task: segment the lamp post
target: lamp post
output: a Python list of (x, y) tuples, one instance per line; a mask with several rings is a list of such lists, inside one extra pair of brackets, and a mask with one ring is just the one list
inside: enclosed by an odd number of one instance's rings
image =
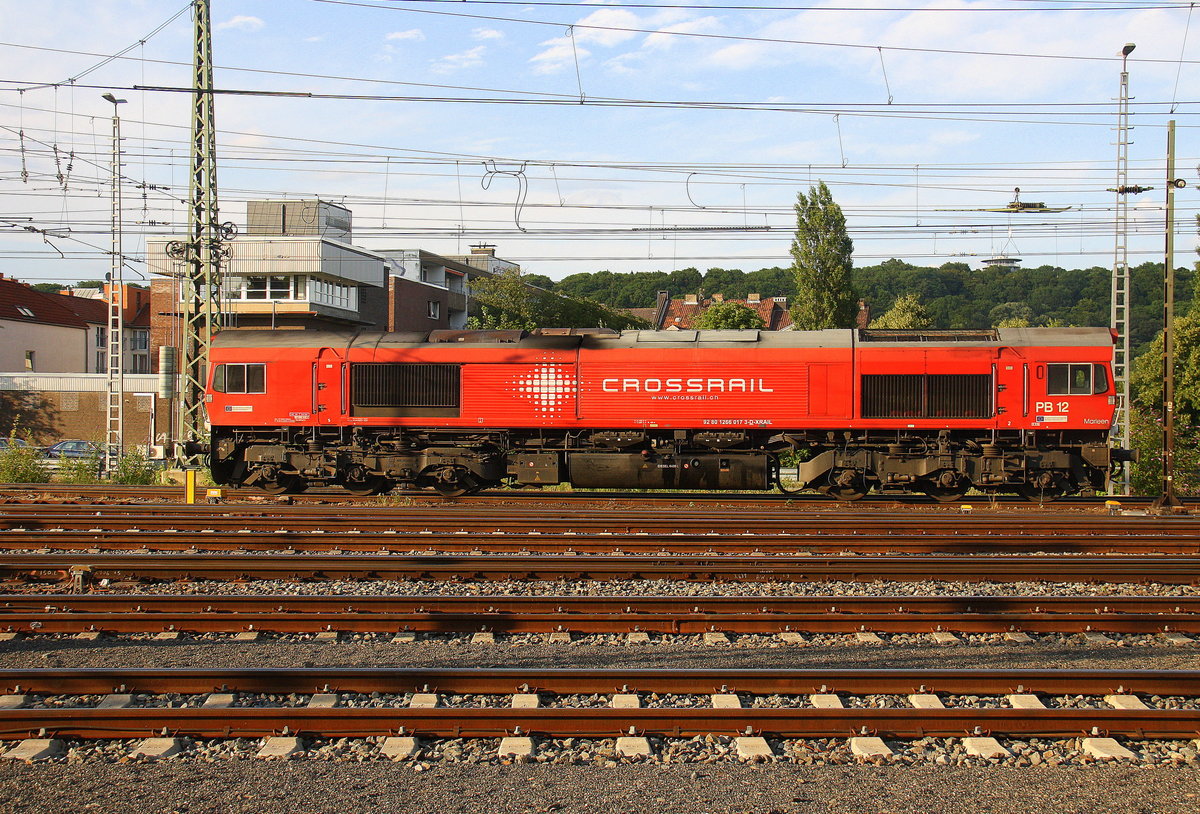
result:
[(103, 459), (106, 473), (111, 477), (115, 471), (123, 448), (123, 405), (124, 393), (123, 370), (123, 336), (124, 330), (123, 307), (124, 293), (122, 275), (123, 262), (122, 239), (121, 160), (119, 105), (127, 101), (105, 92), (101, 97), (113, 105), (112, 125), (111, 226), (112, 230), (111, 259), (107, 293), (108, 307), (106, 367), (107, 413), (106, 434)]

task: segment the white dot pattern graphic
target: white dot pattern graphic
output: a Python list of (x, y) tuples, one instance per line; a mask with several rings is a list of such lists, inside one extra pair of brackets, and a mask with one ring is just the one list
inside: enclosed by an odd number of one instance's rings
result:
[(533, 368), (513, 381), (513, 387), (522, 397), (531, 401), (535, 412), (549, 416), (560, 416), (567, 412), (574, 413), (573, 406), (577, 387), (573, 369), (567, 366), (543, 365)]

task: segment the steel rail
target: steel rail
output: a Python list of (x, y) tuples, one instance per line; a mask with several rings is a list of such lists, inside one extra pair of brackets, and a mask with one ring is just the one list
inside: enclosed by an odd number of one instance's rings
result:
[(213, 692), (284, 693), (375, 692), (397, 694), (412, 692), (503, 695), (518, 692), (541, 692), (557, 694), (652, 693), (706, 694), (716, 692), (793, 695), (836, 693), (851, 695), (926, 693), (993, 695), (1020, 693), (1103, 695), (1114, 693), (1200, 697), (1200, 670), (956, 669), (875, 669), (573, 668), (537, 667), (481, 668), (318, 667), (314, 668), (194, 668), (172, 669), (134, 668), (84, 668), (0, 669), (0, 688), (11, 694), (29, 693), (48, 694), (159, 693), (197, 694)]
[(58, 530), (186, 530), (231, 531), (273, 529), (288, 531), (364, 532), (462, 532), (484, 534), (501, 532), (667, 534), (770, 534), (923, 535), (998, 534), (1011, 536), (1016, 529), (1025, 534), (1080, 536), (1100, 534), (1173, 535), (1200, 536), (1200, 517), (1058, 515), (1054, 516), (881, 513), (830, 514), (708, 510), (640, 511), (546, 507), (535, 509), (499, 507), (471, 510), (377, 509), (370, 511), (323, 506), (89, 506), (0, 508), (0, 526), (19, 531)]
[(473, 580), (510, 579), (528, 580), (661, 578), (747, 582), (776, 581), (872, 580), (1013, 581), (1087, 581), (1117, 583), (1155, 582), (1173, 584), (1200, 584), (1200, 557), (1165, 555), (1083, 555), (1073, 556), (913, 555), (843, 556), (839, 555), (697, 556), (580, 555), (274, 554), (126, 554), (69, 552), (53, 554), (0, 554), (0, 577), (68, 579), (73, 571), (88, 578), (163, 579), (392, 579)]
[[(630, 732), (683, 737), (709, 733), (764, 734), (786, 737), (844, 736), (867, 733), (896, 737), (957, 736), (971, 734), (1065, 736), (1106, 733), (1146, 738), (1182, 738), (1200, 734), (1200, 710), (1051, 709), (765, 708), (722, 709), (692, 708), (365, 708), (65, 708), (0, 710), (0, 738), (10, 739), (44, 731), (47, 735), (94, 738), (131, 737), (164, 731), (198, 737), (260, 736), (284, 732), (325, 736), (368, 736), (400, 733), (458, 737), (496, 737), (514, 733), (608, 737)], [(0, 683), (15, 692), (84, 693), (109, 692), (411, 692), (552, 692), (559, 693), (660, 692), (847, 693), (968, 692), (975, 695), (1014, 692), (1200, 694), (1200, 674), (1195, 672), (947, 671), (597, 670), (521, 670), (184, 670), (167, 673), (142, 670), (95, 671), (79, 670), (0, 671)]]
[(639, 631), (684, 635), (716, 631), (747, 634), (802, 633), (846, 633), (858, 631), (922, 633), (941, 631), (976, 633), (1011, 631), (1073, 633), (1091, 631), (1118, 633), (1200, 632), (1200, 597), (1175, 599), (1122, 597), (1115, 600), (1080, 597), (1062, 598), (969, 597), (957, 600), (898, 597), (862, 599), (831, 597), (788, 598), (728, 597), (685, 599), (654, 597), (581, 598), (577, 597), (381, 597), (275, 596), (271, 597), (11, 595), (0, 597), (0, 629), (25, 633), (56, 634), (85, 632), (136, 633), (168, 631), (218, 633), (243, 632), (300, 633), (333, 630), (344, 632), (467, 632), (534, 633), (564, 631), (588, 634)]
[(998, 534), (890, 534), (875, 536), (856, 534), (736, 534), (717, 536), (706, 534), (560, 534), (364, 533), (357, 531), (286, 531), (256, 532), (246, 529), (198, 534), (160, 531), (0, 531), (0, 550), (193, 551), (231, 552), (240, 551), (352, 552), (521, 553), (575, 553), (706, 554), (829, 553), (849, 552), (863, 554), (902, 553), (1121, 553), (1200, 554), (1200, 535), (1142, 536), (1130, 534), (1099, 534), (1078, 537), (1022, 533)]
[(147, 737), (165, 732), (189, 737), (258, 737), (287, 734), (315, 737), (364, 737), (402, 734), (433, 737), (499, 738), (516, 733), (563, 737), (615, 737), (631, 733), (678, 738), (717, 733), (730, 735), (763, 734), (784, 738), (843, 737), (865, 734), (899, 738), (958, 737), (984, 734), (1005, 736), (1070, 737), (1105, 734), (1148, 739), (1188, 739), (1200, 735), (1200, 713), (1194, 710), (1025, 709), (777, 708), (725, 709), (678, 708), (664, 709), (554, 708), (550, 709), (466, 708), (443, 709), (397, 708), (280, 708), (238, 707), (221, 709), (175, 708), (74, 709), (70, 708), (0, 710), (0, 740), (30, 737), (115, 738)]

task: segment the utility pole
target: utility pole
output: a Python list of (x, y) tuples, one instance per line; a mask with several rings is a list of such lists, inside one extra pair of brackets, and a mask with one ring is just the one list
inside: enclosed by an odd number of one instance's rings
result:
[(1174, 383), (1175, 354), (1173, 333), (1174, 327), (1174, 189), (1186, 187), (1186, 180), (1175, 178), (1175, 119), (1168, 123), (1167, 143), (1165, 242), (1165, 256), (1163, 285), (1164, 297), (1164, 343), (1162, 359), (1163, 394), (1162, 417), (1162, 476), (1160, 496), (1152, 504), (1153, 508), (1169, 511), (1183, 505), (1175, 493), (1173, 477), (1174, 467), (1174, 420), (1175, 416)]
[(213, 334), (220, 328), (220, 265), (230, 254), (230, 247), (222, 241), (236, 234), (231, 224), (223, 227), (219, 224), (216, 172), (216, 138), (210, 0), (194, 0), (194, 65), (189, 222), (189, 235), (186, 242), (176, 241), (167, 246), (168, 255), (184, 264), (185, 272), (181, 287), (183, 336), (180, 368), (183, 378), (180, 406), (179, 436), (184, 445), (175, 452), (185, 467), (194, 468), (200, 465), (199, 452), (207, 442), (204, 397), (209, 351)]
[(106, 333), (106, 393), (107, 409), (105, 445), (102, 459), (105, 473), (111, 477), (123, 452), (123, 433), (124, 421), (123, 410), (124, 314), (122, 203), (121, 186), (121, 142), (118, 106), (126, 101), (106, 92), (101, 97), (113, 105), (112, 135), (111, 220), (112, 235), (110, 271), (108, 275), (107, 296), (108, 313)]

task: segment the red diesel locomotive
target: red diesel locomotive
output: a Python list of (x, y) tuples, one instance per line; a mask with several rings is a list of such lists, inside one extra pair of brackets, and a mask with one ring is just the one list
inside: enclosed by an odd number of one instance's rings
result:
[(1101, 327), (963, 331), (568, 331), (438, 331), (428, 334), (226, 330), (214, 338), (207, 400), (212, 432), (209, 463), (217, 483), (254, 486), (273, 493), (301, 491), (311, 484), (339, 484), (357, 494), (380, 493), (400, 484), (457, 495), (504, 483), (535, 485), (570, 483), (579, 487), (734, 490), (781, 488), (780, 457), (795, 450), (800, 485), (840, 499), (857, 499), (874, 489), (925, 493), (939, 500), (955, 499), (971, 487), (989, 492), (1018, 492), (1036, 500), (1104, 488), (1112, 469), (1129, 454), (1109, 445), (1116, 398), (1111, 379), (1112, 335)]

